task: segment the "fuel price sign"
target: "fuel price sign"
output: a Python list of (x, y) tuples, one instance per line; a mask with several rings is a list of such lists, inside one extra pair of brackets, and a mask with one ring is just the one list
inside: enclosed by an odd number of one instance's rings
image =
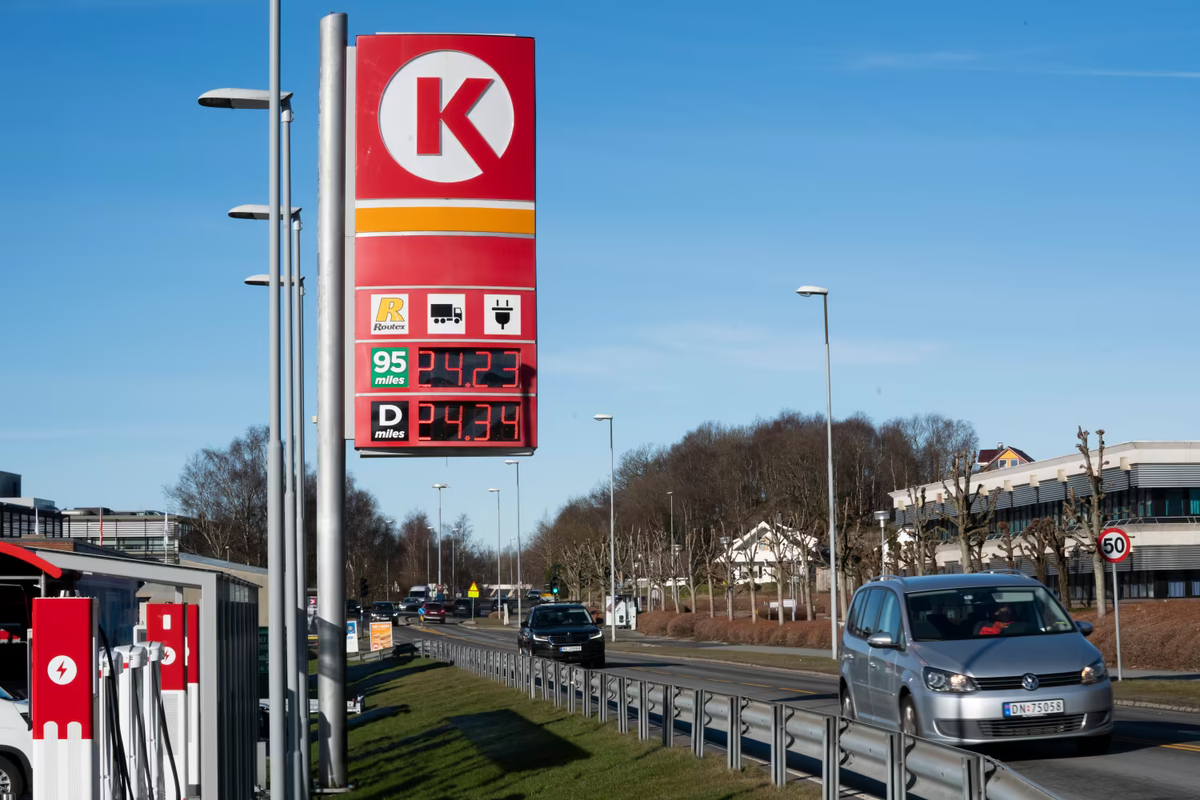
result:
[(391, 34), (357, 37), (354, 53), (354, 253), (353, 342), (355, 446), (363, 455), (519, 455), (532, 453), (537, 444), (537, 301), (535, 231), (534, 44), (531, 38), (508, 36)]

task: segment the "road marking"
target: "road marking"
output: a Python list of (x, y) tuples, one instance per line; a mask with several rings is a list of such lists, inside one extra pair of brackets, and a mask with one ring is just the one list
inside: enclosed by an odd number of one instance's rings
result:
[[(707, 680), (715, 682), (730, 683), (734, 683), (734, 681), (721, 679), (711, 678), (705, 678), (702, 680)], [(693, 676), (681, 675), (681, 677), (691, 677)]]
[(759, 688), (772, 688), (772, 687), (765, 685), (750, 683), (742, 683), (741, 685), (754, 687)]
[(781, 690), (790, 691), (799, 693), (804, 694), (816, 694), (816, 692), (790, 687), (775, 687)]
[(1190, 752), (1200, 752), (1200, 745), (1185, 743), (1164, 743), (1151, 740), (1141, 739), (1130, 737), (1119, 736), (1115, 738), (1119, 741), (1151, 745), (1158, 747), (1183, 750)]

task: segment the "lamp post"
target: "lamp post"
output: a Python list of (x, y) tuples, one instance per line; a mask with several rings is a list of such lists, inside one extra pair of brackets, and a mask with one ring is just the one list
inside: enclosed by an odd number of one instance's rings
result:
[(836, 516), (832, 440), (831, 382), (830, 371), (830, 354), (828, 328), (828, 289), (816, 286), (802, 286), (795, 291), (802, 297), (817, 295), (822, 296), (824, 315), (826, 381), (827, 417), (827, 452), (830, 576), (830, 589), (831, 593), (830, 608), (831, 628), (832, 632), (831, 657), (836, 659), (838, 652), (838, 628), (837, 577), (835, 539), (835, 522)]
[(880, 552), (881, 564), (881, 574), (886, 572), (885, 556), (884, 553), (886, 545), (886, 524), (890, 516), (890, 512), (883, 510), (874, 512), (874, 518), (880, 523), (881, 537), (881, 548)]
[(517, 550), (517, 583), (520, 588), (517, 595), (518, 605), (518, 623), (523, 617), (523, 583), (521, 569), (521, 550), (522, 552), (520, 517), (520, 499), (519, 460), (508, 459), (503, 463), (516, 467), (516, 499), (517, 509), (516, 522), (517, 528), (516, 532)]
[[(431, 557), (430, 559), (431, 542), (427, 542), (426, 555), (426, 587), (428, 587), (430, 580), (430, 571)], [(435, 528), (432, 526), (427, 526), (427, 530), (431, 533), (436, 534)]]
[(611, 612), (605, 612), (609, 619), (612, 641), (616, 642), (616, 606), (617, 600), (615, 590), (615, 505), (614, 480), (613, 414), (596, 414), (593, 418), (597, 421), (608, 421), (610, 431), (610, 582)]
[(441, 483), (436, 483), (431, 486), (438, 490), (438, 519), (437, 542), (438, 559), (437, 580), (439, 591), (442, 584), (442, 558), (441, 543), (442, 521), (442, 501), (441, 494), (443, 489), (451, 488), (447, 484)]
[(513, 560), (512, 553), (515, 542), (515, 537), (510, 537), (510, 559), (509, 557), (510, 565), (510, 587), (515, 585), (513, 575)]
[[(284, 108), (290, 121), (290, 93), (280, 92), (280, 0), (269, 0), (269, 90), (219, 89), (205, 93), (197, 100), (202, 107), (267, 110), (269, 121), (268, 218), (271, 224), (268, 233), (268, 269), (271, 291), (269, 298), (269, 412), (267, 528), (268, 547), (269, 643), (271, 671), (269, 682), (271, 704), (278, 709), (286, 708), (288, 687), (287, 662), (277, 657), (286, 644), (285, 587), (287, 576), (284, 548), (285, 500), (280, 485), (283, 472), (280, 432), (280, 296), (280, 122)], [(271, 717), (270, 755), (273, 763), (287, 765), (280, 775), (289, 777), (270, 783), (271, 797), (281, 800), (288, 794), (289, 781), (295, 784), (299, 767), (292, 755), (296, 733), (288, 728), (286, 712)]]
[[(675, 612), (679, 614), (678, 586), (675, 550), (673, 502), (674, 491), (668, 491), (667, 494), (669, 498), (670, 508), (670, 539), (671, 559), (670, 563), (673, 595), (673, 600), (675, 608)], [(693, 606), (695, 602), (693, 598)]]
[(458, 535), (462, 532), (462, 528), (452, 528), (451, 548), (452, 548), (451, 558), (452, 576), (452, 592), (456, 593), (456, 587), (457, 587), (455, 570), (456, 564), (456, 558), (455, 541)]
[(496, 494), (497, 504), (497, 581), (496, 585), (497, 603), (497, 612), (499, 612), (501, 576), (501, 522), (500, 499), (500, 488), (489, 488), (488, 491)]

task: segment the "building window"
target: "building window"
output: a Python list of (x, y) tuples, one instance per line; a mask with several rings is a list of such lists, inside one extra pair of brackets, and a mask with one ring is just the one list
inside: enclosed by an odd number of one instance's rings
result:
[(1200, 489), (1194, 488), (1188, 489), (1189, 495), (1189, 513), (1192, 515), (1200, 515)]
[(998, 464), (999, 468), (1005, 468), (1009, 465), (1006, 459), (999, 459)]
[(1166, 504), (1165, 515), (1171, 517), (1180, 516), (1184, 516), (1183, 503), (1183, 489), (1167, 489), (1165, 503)]

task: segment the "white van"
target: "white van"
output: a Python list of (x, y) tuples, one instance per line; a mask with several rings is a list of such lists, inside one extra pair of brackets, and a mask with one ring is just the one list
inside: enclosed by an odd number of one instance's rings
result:
[(7, 792), (18, 799), (31, 789), (32, 732), (29, 721), (29, 701), (17, 700), (0, 687), (0, 796)]

